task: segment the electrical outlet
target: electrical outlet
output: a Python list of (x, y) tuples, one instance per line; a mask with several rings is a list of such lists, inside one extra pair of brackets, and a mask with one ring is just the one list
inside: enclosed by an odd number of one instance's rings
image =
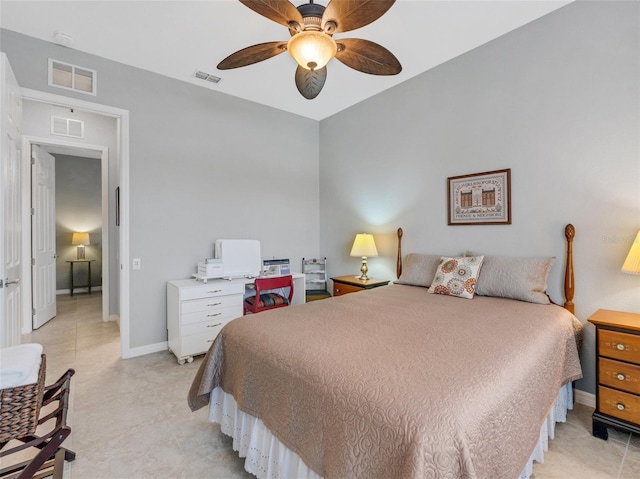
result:
[(139, 258), (133, 258), (132, 261), (132, 269), (135, 270), (140, 270), (141, 268), (141, 259)]

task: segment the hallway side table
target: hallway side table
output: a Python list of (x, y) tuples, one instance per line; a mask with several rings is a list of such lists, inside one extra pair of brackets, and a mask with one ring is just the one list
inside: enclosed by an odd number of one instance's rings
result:
[[(91, 282), (91, 262), (96, 261), (93, 259), (79, 259), (75, 260), (66, 260), (70, 265), (70, 295), (73, 296), (74, 289), (81, 288), (88, 288), (88, 294), (91, 294), (91, 289), (92, 285)], [(78, 263), (87, 263), (87, 284), (81, 285), (74, 285), (74, 264)]]

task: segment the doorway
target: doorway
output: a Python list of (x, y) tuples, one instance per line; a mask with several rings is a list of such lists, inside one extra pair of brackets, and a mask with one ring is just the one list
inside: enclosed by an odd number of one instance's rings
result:
[[(69, 268), (86, 266), (87, 278), (82, 283), (97, 285), (97, 281), (88, 276), (94, 263), (93, 272), (101, 271), (102, 307), (102, 321), (110, 320), (109, 258), (109, 218), (108, 185), (109, 155), (107, 146), (94, 146), (51, 139), (26, 137), (27, 146), (31, 149), (31, 185), (32, 209), (31, 213), (32, 261), (31, 287), (32, 301), (32, 328), (37, 329), (55, 316), (57, 293), (68, 291), (60, 288), (69, 285)], [(81, 264), (76, 264), (75, 249), (71, 244), (74, 232), (88, 233), (89, 244), (81, 248), (92, 249), (94, 254)], [(96, 249), (100, 254), (96, 259)]]
[[(128, 268), (122, 267), (129, 262), (129, 130), (129, 112), (122, 109), (36, 90), (22, 89), (23, 99), (42, 104), (60, 106), (94, 114), (115, 120), (116, 124), (116, 144), (112, 149), (110, 178), (109, 199), (112, 199), (114, 187), (119, 187), (119, 226), (111, 229), (112, 250), (117, 253), (111, 255), (109, 268), (111, 285), (110, 292), (111, 314), (109, 319), (118, 320), (120, 332), (120, 349), (122, 359), (134, 356), (129, 344), (130, 331), (129, 316), (129, 286), (130, 276)], [(27, 179), (30, 165), (28, 143), (23, 135), (22, 162), (22, 222), (23, 232), (22, 239), (23, 277), (28, 278), (30, 274), (31, 231), (29, 201), (30, 190)], [(31, 312), (31, 281), (24, 281), (23, 311)], [(31, 332), (31, 315), (23, 314), (22, 334)], [(24, 135), (37, 134), (23, 124)], [(102, 202), (108, 206), (112, 201)], [(48, 137), (45, 142), (49, 142)]]

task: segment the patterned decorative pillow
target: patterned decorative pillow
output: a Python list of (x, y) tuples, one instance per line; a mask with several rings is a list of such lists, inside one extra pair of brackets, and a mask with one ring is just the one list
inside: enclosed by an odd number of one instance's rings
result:
[(455, 296), (469, 299), (473, 298), (475, 290), (475, 285), (485, 256), (471, 256), (469, 257), (442, 257), (428, 292), (436, 294), (441, 294)]
[[(262, 308), (266, 306), (274, 306), (283, 304), (288, 303), (288, 299), (278, 294), (274, 293), (261, 293), (258, 307)], [(255, 300), (255, 296), (250, 296), (246, 300), (249, 304), (253, 305)]]

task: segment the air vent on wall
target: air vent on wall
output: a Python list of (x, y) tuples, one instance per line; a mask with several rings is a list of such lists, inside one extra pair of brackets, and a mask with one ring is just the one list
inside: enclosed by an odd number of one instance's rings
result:
[(84, 122), (79, 120), (54, 116), (51, 116), (51, 134), (77, 138), (84, 138)]
[(194, 78), (195, 77), (202, 80), (218, 84), (221, 80), (221, 78), (211, 74), (204, 72), (200, 71), (196, 71), (194, 74)]
[(48, 78), (48, 85), (53, 86), (87, 94), (96, 95), (97, 73), (93, 70), (51, 59), (49, 59)]

